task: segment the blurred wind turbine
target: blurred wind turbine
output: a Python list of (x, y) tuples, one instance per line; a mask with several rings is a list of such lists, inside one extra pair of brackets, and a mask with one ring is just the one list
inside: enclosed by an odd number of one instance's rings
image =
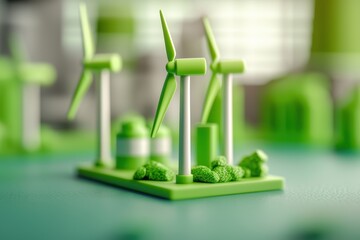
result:
[(47, 86), (52, 84), (55, 80), (56, 74), (54, 67), (49, 64), (43, 63), (34, 63), (24, 62), (23, 50), (22, 49), (19, 42), (19, 37), (15, 34), (11, 34), (9, 44), (10, 46), (11, 60), (15, 69), (15, 75), (17, 79), (22, 87), (21, 113), (21, 145), (24, 150), (29, 151), (34, 151), (39, 149), (41, 145), (41, 141), (40, 126), (41, 122), (40, 117), (40, 86)]
[(68, 111), (68, 118), (73, 119), (78, 109), (79, 105), (85, 94), (88, 90), (92, 82), (92, 71), (100, 72), (100, 77), (96, 80), (97, 96), (97, 120), (98, 148), (98, 155), (96, 161), (96, 165), (101, 166), (107, 166), (112, 164), (111, 150), (110, 119), (110, 72), (118, 72), (121, 68), (121, 59), (119, 55), (115, 54), (93, 54), (95, 52), (91, 34), (86, 5), (84, 3), (80, 3), (79, 7), (82, 33), (83, 47), (84, 52), (83, 59), (83, 70), (72, 99), (70, 107)]
[(233, 121), (232, 90), (233, 86), (232, 73), (243, 73), (244, 69), (244, 64), (242, 60), (220, 60), (220, 56), (219, 52), (211, 27), (207, 18), (203, 18), (203, 23), (205, 31), (205, 34), (212, 61), (210, 67), (212, 74), (207, 91), (204, 103), (201, 123), (207, 123), (208, 119), (212, 106), (219, 91), (221, 87), (219, 79), (217, 78), (217, 74), (223, 74), (223, 97), (222, 95), (223, 119), (222, 123), (224, 138), (224, 154), (227, 159), (228, 164), (233, 164)]

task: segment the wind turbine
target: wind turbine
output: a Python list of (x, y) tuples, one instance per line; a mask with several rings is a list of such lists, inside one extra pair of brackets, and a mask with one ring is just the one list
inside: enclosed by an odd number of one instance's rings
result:
[(180, 76), (180, 102), (179, 147), (179, 173), (176, 177), (176, 183), (193, 183), (193, 178), (191, 174), (191, 135), (190, 112), (191, 114), (190, 105), (190, 75), (204, 75), (206, 72), (206, 60), (203, 58), (190, 58), (176, 59), (176, 51), (165, 19), (161, 10), (160, 11), (160, 15), (165, 44), (166, 51), (168, 62), (166, 66), (167, 75), (162, 89), (151, 133), (151, 137), (155, 137), (156, 134), (162, 122), (172, 98), (176, 90), (176, 82), (175, 75)]
[(214, 102), (216, 96), (220, 90), (221, 87), (219, 79), (217, 77), (218, 73), (223, 75), (223, 84), (222, 86), (223, 90), (222, 95), (223, 119), (222, 124), (224, 139), (224, 154), (227, 159), (228, 164), (233, 164), (233, 126), (232, 91), (233, 83), (232, 74), (237, 73), (242, 73), (244, 70), (244, 64), (242, 60), (220, 60), (220, 56), (219, 52), (211, 27), (207, 18), (203, 18), (203, 23), (205, 31), (206, 38), (212, 61), (210, 67), (212, 74), (207, 91), (205, 100), (203, 108), (202, 119), (202, 123), (206, 123), (208, 119), (210, 112), (212, 106)]
[(118, 72), (121, 68), (121, 59), (119, 55), (115, 54), (98, 54), (94, 55), (95, 50), (94, 49), (86, 5), (80, 2), (79, 7), (82, 34), (83, 48), (84, 51), (83, 70), (72, 99), (70, 107), (68, 111), (68, 119), (73, 119), (78, 109), (80, 103), (85, 94), (88, 90), (92, 82), (92, 71), (100, 72), (100, 75), (96, 82), (97, 96), (97, 115), (98, 153), (97, 159), (95, 164), (98, 166), (108, 166), (112, 164), (111, 150), (110, 119), (110, 72)]
[[(14, 34), (11, 34), (9, 43), (9, 47), (11, 55), (11, 61), (14, 68), (14, 75), (20, 87), (21, 100), (20, 109), (21, 123), (18, 127), (20, 128), (20, 144), (23, 149), (27, 151), (31, 151), (38, 150), (41, 145), (40, 126), (41, 121), (40, 118), (40, 86), (47, 86), (52, 84), (55, 80), (56, 74), (54, 67), (49, 64), (43, 63), (34, 63), (24, 62), (23, 52), (24, 52), (20, 45), (18, 35)], [(17, 111), (16, 109), (8, 109), (12, 112)], [(12, 121), (16, 121), (18, 120), (10, 119)]]

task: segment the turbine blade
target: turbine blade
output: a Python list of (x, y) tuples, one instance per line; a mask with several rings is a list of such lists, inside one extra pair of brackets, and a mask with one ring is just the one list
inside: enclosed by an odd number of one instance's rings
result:
[(177, 84), (176, 83), (175, 75), (170, 73), (168, 73), (165, 80), (160, 97), (158, 104), (156, 113), (153, 125), (151, 132), (151, 137), (155, 137), (156, 134), (160, 126), (161, 125), (167, 111), (169, 105), (175, 93)]
[(168, 61), (172, 61), (175, 59), (176, 55), (176, 51), (170, 34), (165, 18), (163, 15), (162, 11), (160, 9), (161, 26), (162, 24), (163, 33), (165, 44), (167, 57)]
[(201, 122), (203, 123), (207, 123), (210, 112), (216, 97), (221, 87), (220, 85), (220, 81), (217, 77), (217, 73), (215, 72), (214, 72), (211, 77), (207, 90), (203, 107), (202, 118)]
[(71, 104), (69, 108), (67, 116), (70, 120), (74, 118), (79, 106), (81, 101), (88, 90), (92, 82), (92, 78), (91, 71), (89, 70), (84, 69), (82, 73), (81, 77), (78, 83), (72, 99)]
[(86, 5), (83, 1), (79, 5), (79, 9), (81, 25), (82, 36), (83, 46), (83, 51), (84, 51), (83, 55), (85, 60), (87, 60), (91, 59), (94, 54), (94, 47), (90, 27), (87, 10)]
[(219, 59), (220, 57), (219, 51), (216, 43), (215, 38), (212, 31), (210, 24), (207, 18), (204, 18), (203, 21), (204, 29), (208, 47), (210, 52), (211, 57), (213, 62)]

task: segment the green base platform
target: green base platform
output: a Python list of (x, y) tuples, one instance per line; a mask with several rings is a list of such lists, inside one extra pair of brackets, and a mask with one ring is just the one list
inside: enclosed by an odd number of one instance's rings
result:
[(78, 168), (78, 176), (117, 186), (136, 191), (148, 194), (167, 199), (174, 200), (189, 199), (206, 197), (227, 195), (274, 190), (281, 190), (284, 186), (284, 180), (282, 177), (270, 176), (263, 178), (259, 178), (243, 179), (242, 181), (225, 183), (219, 183), (213, 184), (205, 183), (177, 184), (175, 182), (165, 182), (141, 180), (139, 181), (131, 179), (135, 171), (129, 170), (117, 170), (109, 169), (93, 166), (82, 166)]

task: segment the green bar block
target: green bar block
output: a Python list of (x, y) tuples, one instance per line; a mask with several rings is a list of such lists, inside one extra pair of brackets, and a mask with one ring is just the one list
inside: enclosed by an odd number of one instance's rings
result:
[(171, 200), (178, 200), (199, 198), (228, 195), (275, 190), (282, 190), (284, 187), (284, 179), (281, 177), (273, 176), (269, 176), (261, 178), (250, 178), (232, 182), (222, 183), (197, 183), (195, 182), (187, 184), (176, 184), (175, 181), (169, 181), (165, 182), (161, 181), (137, 180), (133, 180), (134, 171), (128, 170), (117, 170), (104, 168), (93, 166), (82, 166), (78, 168), (78, 175), (81, 177), (93, 180), (127, 189)]
[(204, 75), (206, 72), (206, 60), (203, 58), (190, 58), (188, 59), (176, 59), (175, 62), (175, 69), (176, 75), (181, 76), (201, 75)]
[(220, 73), (224, 74), (239, 73), (243, 73), (244, 71), (244, 65), (243, 61), (239, 60), (221, 60), (217, 65), (217, 72)]
[(209, 167), (211, 167), (211, 161), (215, 159), (217, 155), (218, 145), (218, 128), (217, 124), (214, 124), (210, 123), (208, 124), (198, 124), (196, 127), (196, 159), (197, 165), (201, 165)]

